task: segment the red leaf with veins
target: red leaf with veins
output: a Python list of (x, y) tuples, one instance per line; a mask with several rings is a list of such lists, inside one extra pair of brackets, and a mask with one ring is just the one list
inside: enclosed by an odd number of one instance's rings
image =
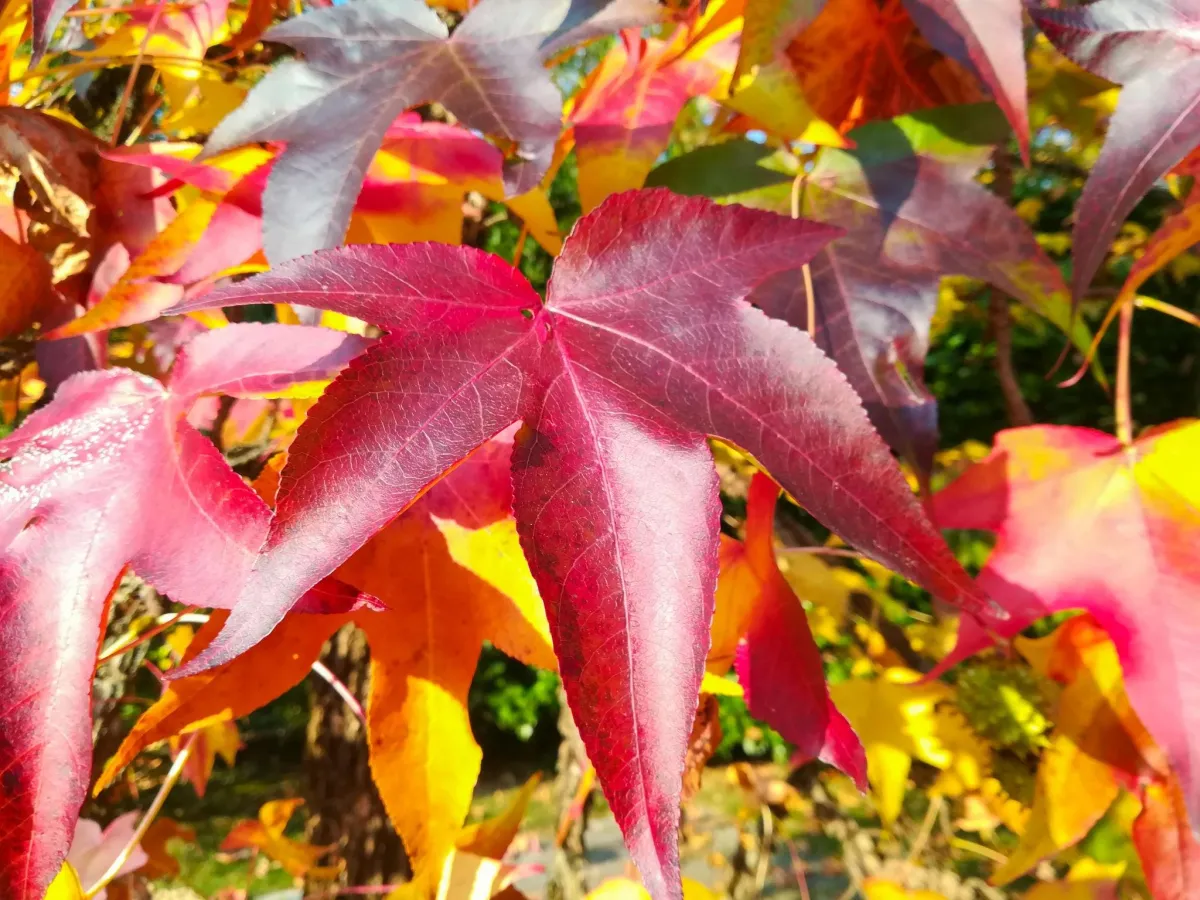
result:
[(1030, 13), (1039, 28), (1059, 50), (1088, 71), (1123, 86), (1101, 153), (1096, 161), (1075, 210), (1073, 292), (1077, 302), (1092, 281), (1123, 221), (1153, 184), (1200, 142), (1200, 0), (1102, 0), (1074, 9), (1030, 9)]
[(819, 759), (839, 768), (853, 779), (861, 791), (867, 791), (867, 766), (864, 748), (856, 733), (829, 696), (821, 655), (815, 643), (801, 602), (777, 568), (774, 547), (774, 518), (778, 489), (770, 478), (758, 472), (751, 481), (747, 501), (744, 553), (760, 589), (743, 642), (737, 650), (736, 668), (750, 714), (771, 724), (785, 739), (796, 745), (797, 762)]
[(556, 262), (544, 302), (509, 264), (476, 250), (429, 244), (353, 247), (317, 254), (205, 296), (186, 308), (282, 301), (323, 307), (377, 323), (390, 333), (345, 370), (313, 408), (291, 447), (270, 536), (225, 630), (183, 674), (226, 661), (264, 637), (303, 591), (330, 572), (466, 454), (519, 418), (524, 422), (513, 456), (514, 507), (526, 554), (545, 600), (566, 689), (589, 754), (647, 885), (658, 898), (680, 896), (676, 833), (683, 763), (703, 672), (715, 586), (719, 521), (718, 484), (704, 439), (710, 433), (746, 448), (818, 517), (839, 533), (941, 596), (981, 612), (988, 606), (927, 521), (847, 382), (802, 332), (765, 316), (743, 300), (757, 281), (811, 257), (837, 229), (659, 190), (617, 194), (579, 222)]
[[(228, 465), (210, 442), (183, 420), (189, 403), (202, 392), (231, 390), (268, 390), (293, 381), (330, 377), (366, 344), (363, 339), (331, 331), (293, 326), (236, 325), (203, 334), (188, 345), (177, 360), (170, 388), (131, 371), (114, 369), (77, 375), (64, 383), (49, 406), (31, 415), (15, 433), (0, 442), (0, 455), (10, 458), (0, 469), (0, 658), (7, 664), (0, 691), (0, 893), (7, 900), (40, 900), (67, 852), (88, 781), (91, 756), (90, 689), (105, 599), (126, 565), (177, 601), (197, 606), (229, 607), (267, 532), (270, 510)], [(305, 599), (305, 608), (342, 610), (367, 598), (335, 582), (325, 582)]]
[(269, 29), (264, 39), (288, 44), (304, 54), (304, 61), (287, 60), (267, 74), (238, 109), (221, 122), (205, 146), (208, 154), (256, 141), (286, 141), (287, 148), (275, 165), (264, 195), (264, 245), (268, 259), (276, 263), (342, 242), (362, 181), (390, 123), (404, 110), (426, 102), (440, 102), (466, 126), (519, 144), (517, 161), (506, 170), (505, 185), (513, 195), (535, 188), (549, 167), (561, 126), (561, 97), (543, 64), (565, 42), (595, 35), (597, 28), (608, 30), (644, 24), (656, 13), (648, 0), (532, 2), (528, 0), (481, 0), (450, 36), (438, 15), (421, 0), (357, 0), (344, 5), (314, 10)]

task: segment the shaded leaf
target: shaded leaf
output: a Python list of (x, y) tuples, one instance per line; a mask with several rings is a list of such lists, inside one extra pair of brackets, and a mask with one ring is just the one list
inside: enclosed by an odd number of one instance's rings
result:
[(927, 40), (939, 51), (971, 68), (989, 87), (1013, 128), (1024, 156), (1028, 158), (1029, 148), (1026, 72), (1021, 0), (904, 0), (905, 7)]
[(0, 338), (6, 338), (22, 331), (35, 322), (52, 301), (51, 290), (52, 270), (41, 254), (27, 244), (18, 243), (6, 234), (0, 233), (0, 283), (5, 284), (3, 305), (0, 309)]
[(565, 2), (547, 5), (507, 0), (482, 0), (450, 35), (438, 16), (419, 0), (356, 0), (345, 5), (314, 10), (269, 29), (264, 38), (291, 45), (304, 54), (304, 61), (286, 60), (258, 83), (243, 105), (223, 121), (210, 138), (205, 150), (210, 154), (255, 141), (284, 140), (288, 146), (275, 165), (264, 195), (264, 243), (268, 259), (278, 262), (341, 243), (362, 181), (388, 126), (403, 110), (425, 102), (440, 102), (469, 127), (519, 143), (518, 160), (505, 171), (507, 192), (518, 195), (535, 187), (547, 171), (561, 124), (561, 99), (542, 64), (558, 28), (566, 24), (572, 9)]
[[(814, 258), (811, 267), (816, 343), (836, 360), (862, 399), (878, 431), (922, 470), (928, 470), (936, 444), (937, 405), (921, 379), (941, 275), (962, 274), (988, 281), (1066, 330), (1081, 349), (1089, 347), (1088, 330), (1080, 323), (1071, 324), (1069, 295), (1057, 266), (1042, 252), (1031, 229), (1001, 200), (974, 180), (975, 171), (988, 154), (988, 144), (1001, 139), (1003, 122), (984, 105), (939, 110), (863, 126), (850, 134), (856, 143), (855, 151), (825, 150), (799, 186), (801, 212), (847, 231)], [(690, 192), (697, 190), (751, 206), (790, 213), (796, 165), (782, 154), (768, 159), (761, 149), (739, 141), (703, 148), (664, 165), (651, 176), (651, 182)], [(809, 304), (804, 276), (794, 267), (762, 283), (749, 299), (769, 314), (806, 329)]]
[(936, 53), (921, 36), (899, 0), (828, 0), (814, 19), (786, 47), (785, 54), (802, 87), (805, 96), (819, 116), (844, 132), (866, 121), (890, 118), (920, 109), (974, 102), (983, 98), (973, 78), (961, 65)]
[(1200, 20), (1200, 4), (1192, 0), (1168, 3), (1155, 0), (1101, 0), (1083, 7), (1068, 9), (1031, 8), (1033, 20), (1056, 48), (1085, 69), (1123, 87), (1102, 148), (1075, 208), (1073, 291), (1076, 300), (1081, 299), (1101, 265), (1123, 221), (1150, 187), (1200, 142), (1200, 53), (1193, 33)]

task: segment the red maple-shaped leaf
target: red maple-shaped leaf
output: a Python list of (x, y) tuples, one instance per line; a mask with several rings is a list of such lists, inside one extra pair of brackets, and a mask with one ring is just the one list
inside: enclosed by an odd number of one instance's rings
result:
[(421, 0), (356, 0), (350, 3), (312, 11), (274, 27), (263, 37), (295, 47), (305, 60), (288, 60), (269, 73), (211, 135), (205, 150), (210, 154), (255, 141), (285, 141), (288, 147), (274, 166), (264, 196), (264, 245), (268, 259), (277, 262), (341, 243), (364, 177), (389, 125), (403, 110), (426, 102), (440, 102), (466, 126), (518, 144), (516, 161), (506, 171), (506, 187), (515, 195), (534, 188), (548, 169), (561, 127), (562, 99), (543, 63), (551, 54), (575, 41), (627, 26), (642, 25), (656, 15), (649, 0), (544, 3), (527, 0), (482, 0), (451, 34), (435, 12)]
[[(201, 393), (270, 391), (295, 381), (330, 377), (366, 345), (363, 339), (324, 329), (267, 325), (236, 325), (206, 333), (192, 341), (176, 360), (169, 388), (137, 373), (117, 369), (80, 374), (61, 385), (52, 404), (34, 414), (0, 446), (0, 533), (0, 657), (5, 667), (0, 693), (0, 896), (17, 900), (39, 900), (65, 857), (86, 790), (91, 758), (90, 689), (106, 598), (127, 565), (173, 599), (196, 606), (229, 607), (266, 534), (271, 511), (230, 468), (212, 444), (184, 420), (189, 404)], [(310, 609), (340, 605), (325, 584)]]
[[(1195, 663), (1197, 642), (1200, 638), (1200, 557), (1200, 484), (1194, 474), (1200, 443), (1200, 424), (1187, 424), (1151, 433), (1127, 448), (1109, 434), (1083, 428), (1042, 426), (1000, 432), (990, 457), (972, 467), (934, 498), (935, 518), (943, 527), (984, 529), (997, 533), (997, 544), (977, 583), (1010, 613), (1010, 620), (991, 627), (995, 633), (1010, 637), (1049, 612), (1076, 609), (1089, 610), (1108, 632), (1118, 650), (1130, 700), (1142, 721), (1169, 756), (1196, 820), (1200, 766), (1200, 682)], [(955, 650), (938, 667), (942, 670), (993, 643), (990, 634), (972, 621), (963, 621)]]
[(524, 423), (513, 452), (514, 509), (525, 552), (545, 601), (565, 687), (591, 759), (646, 884), (658, 898), (680, 895), (676, 828), (683, 765), (704, 668), (716, 577), (720, 511), (718, 484), (705, 436), (714, 434), (746, 449), (814, 514), (844, 537), (947, 599), (981, 612), (989, 607), (923, 515), (848, 383), (803, 332), (766, 317), (743, 300), (761, 278), (812, 257), (837, 229), (658, 190), (615, 194), (577, 225), (555, 265), (545, 300), (504, 260), (475, 250), (428, 244), (352, 247), (317, 254), (200, 298), (195, 304), (296, 303), (330, 309), (380, 324), (390, 333), (333, 382), (298, 433), (282, 478), (271, 534), (225, 630), (185, 672), (227, 661), (265, 636), (304, 590), (334, 569), (461, 458), (518, 419)]
[(1058, 49), (1082, 67), (1122, 86), (1117, 108), (1110, 121), (1107, 136), (1075, 210), (1073, 290), (1079, 300), (1101, 265), (1123, 221), (1153, 184), (1200, 142), (1200, 0), (1100, 0), (1088, 5), (1070, 9), (1031, 9), (1034, 22)]

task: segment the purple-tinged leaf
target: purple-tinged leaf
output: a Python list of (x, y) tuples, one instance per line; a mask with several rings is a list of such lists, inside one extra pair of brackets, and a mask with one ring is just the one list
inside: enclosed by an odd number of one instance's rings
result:
[(311, 411), (289, 453), (270, 536), (223, 633), (181, 675), (224, 662), (263, 638), (302, 592), (336, 567), (466, 454), (519, 418), (525, 424), (513, 456), (514, 506), (525, 552), (547, 603), (556, 649), (581, 735), (644, 878), (660, 898), (680, 896), (676, 839), (680, 778), (704, 663), (715, 582), (719, 509), (703, 437), (711, 434), (742, 446), (767, 466), (793, 495), (840, 534), (952, 602), (983, 615), (992, 611), (922, 513), (845, 379), (804, 334), (753, 309), (744, 299), (763, 278), (811, 258), (837, 229), (658, 190), (617, 194), (579, 222), (555, 265), (545, 302), (505, 262), (474, 250), (436, 245), (353, 247), (314, 255), (205, 296), (179, 310), (270, 301), (319, 306), (379, 323), (391, 332), (345, 370)]
[(1123, 221), (1153, 184), (1200, 142), (1200, 0), (1102, 0), (1073, 9), (1034, 8), (1029, 11), (1038, 27), (1061, 52), (1092, 73), (1123, 86), (1101, 153), (1096, 161), (1075, 210), (1073, 293), (1077, 303), (1090, 285)]
[(264, 195), (263, 242), (268, 259), (276, 263), (341, 243), (368, 167), (394, 118), (410, 106), (436, 101), (448, 108), (464, 125), (518, 144), (516, 160), (506, 167), (505, 186), (512, 195), (534, 188), (548, 169), (561, 125), (561, 97), (543, 64), (547, 56), (543, 42), (553, 51), (567, 38), (594, 36), (596, 22), (615, 27), (632, 22), (645, 3), (620, 2), (615, 14), (597, 18), (608, 6), (600, 3), (534, 2), (527, 0), (481, 0), (451, 35), (433, 10), (420, 0), (354, 0), (343, 5), (313, 10), (270, 29), (265, 38), (295, 47), (305, 60), (286, 60), (256, 86), (245, 102), (217, 127), (205, 148), (209, 154), (254, 141), (287, 141), (287, 148), (275, 164)]
[[(928, 471), (937, 443), (937, 409), (923, 382), (923, 368), (941, 275), (961, 274), (987, 281), (1069, 332), (1076, 347), (1087, 348), (1090, 336), (1082, 322), (1071, 323), (1069, 294), (1057, 266), (1042, 251), (1029, 227), (999, 198), (976, 182), (973, 175), (987, 156), (1001, 120), (986, 113), (990, 106), (954, 107), (868, 125), (849, 133), (857, 148), (849, 152), (826, 148), (802, 185), (803, 214), (846, 230), (811, 263), (816, 342), (835, 360), (864, 401), (872, 422), (887, 441), (923, 471)], [(681, 156), (652, 173), (651, 181), (692, 192), (709, 191), (746, 205), (788, 213), (792, 203), (792, 177), (785, 160), (737, 141)], [(807, 330), (810, 299), (802, 272), (792, 269), (765, 280), (749, 299), (770, 315)]]
[(904, 0), (904, 4), (913, 20), (926, 38), (935, 48), (972, 69), (987, 85), (1012, 126), (1024, 157), (1028, 159), (1030, 137), (1028, 115), (1026, 69), (1022, 20), (1023, 0)]

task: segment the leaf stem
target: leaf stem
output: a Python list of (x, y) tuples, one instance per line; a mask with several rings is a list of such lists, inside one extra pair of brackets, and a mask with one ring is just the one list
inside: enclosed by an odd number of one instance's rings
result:
[(112, 644), (101, 652), (97, 659), (98, 666), (141, 645), (171, 627), (180, 623), (183, 618), (195, 612), (198, 607), (188, 607), (183, 610), (159, 618), (156, 625), (131, 639), (119, 638)]
[(166, 0), (160, 0), (155, 6), (154, 12), (147, 27), (146, 34), (142, 40), (133, 63), (117, 108), (109, 141), (110, 146), (116, 147), (120, 142), (120, 134), (130, 102), (133, 90), (151, 38), (154, 34), (167, 5)]
[(1130, 379), (1131, 345), (1134, 304), (1129, 301), (1121, 306), (1118, 335), (1118, 351), (1115, 396), (1116, 434), (1119, 441), (1126, 446), (1131, 445), (1133, 428), (1132, 421)]
[(84, 894), (84, 900), (91, 900), (115, 878), (145, 835), (150, 826), (162, 808), (169, 793), (179, 779), (195, 744), (202, 732), (196, 731), (189, 735), (162, 783), (154, 799), (126, 844), (116, 858), (102, 876)]
[(364, 709), (359, 701), (341, 679), (320, 660), (315, 660), (311, 667), (312, 671), (325, 680), (344, 701), (362, 723), (366, 724), (366, 717)]
[[(815, 334), (815, 296), (810, 264), (804, 263), (801, 268), (805, 288), (806, 308), (806, 329), (811, 338)], [(798, 220), (800, 216), (802, 197), (802, 189), (807, 176), (802, 167), (793, 180), (791, 191), (791, 217)]]
[(1139, 308), (1151, 309), (1175, 318), (1200, 329), (1200, 317), (1171, 304), (1148, 297), (1138, 296), (1135, 300), (1135, 305)]

